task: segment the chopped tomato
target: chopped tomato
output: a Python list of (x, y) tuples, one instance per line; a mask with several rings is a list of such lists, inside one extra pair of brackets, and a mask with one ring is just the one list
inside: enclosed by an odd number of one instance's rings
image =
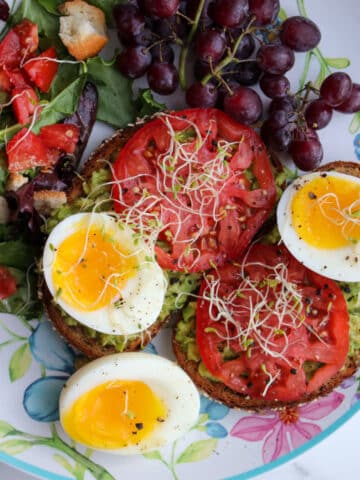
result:
[(39, 55), (30, 59), (25, 63), (23, 67), (34, 84), (43, 92), (47, 92), (50, 88), (52, 82), (57, 72), (58, 68), (58, 63), (54, 61), (47, 59), (56, 59), (57, 57), (55, 48), (51, 47), (43, 52)]
[(12, 94), (12, 107), (16, 118), (18, 122), (22, 125), (28, 124), (30, 117), (34, 112), (39, 100), (37, 95), (33, 88), (28, 87), (26, 88), (17, 88), (13, 89)]
[(9, 142), (6, 147), (6, 151), (8, 159), (8, 168), (11, 173), (21, 171), (39, 166), (49, 166), (54, 160), (41, 138), (26, 128), (24, 128), (15, 135)]
[(9, 77), (7, 71), (3, 68), (0, 67), (0, 91), (4, 92), (8, 92), (10, 91), (12, 86), (11, 85)]
[(74, 153), (76, 145), (79, 139), (80, 133), (80, 129), (76, 125), (68, 124), (55, 124), (42, 127), (40, 131), (40, 136), (42, 140), (47, 147), (51, 149), (56, 149), (60, 150), (69, 154)]
[(225, 114), (215, 109), (190, 109), (182, 111), (163, 114), (138, 130), (121, 150), (114, 165), (114, 178), (116, 185), (113, 190), (114, 208), (125, 215), (144, 232), (153, 233), (157, 227), (159, 240), (156, 251), (159, 264), (166, 269), (194, 272), (207, 270), (215, 264), (222, 265), (228, 259), (235, 258), (242, 254), (273, 208), (276, 192), (269, 159), (264, 145), (252, 128), (234, 122)]
[(24, 19), (16, 25), (13, 30), (15, 31), (18, 36), (20, 40), (21, 50), (21, 58), (24, 59), (28, 57), (36, 51), (38, 47), (39, 43), (38, 28), (36, 24), (27, 19)]
[(349, 345), (349, 318), (344, 296), (336, 283), (309, 270), (297, 261), (284, 246), (254, 244), (246, 254), (243, 260), (211, 272), (202, 284), (197, 305), (197, 342), (202, 359), (210, 373), (216, 377), (233, 390), (253, 398), (284, 401), (296, 401), (317, 390), (340, 370), (346, 361)]
[(20, 69), (14, 69), (12, 70), (7, 70), (8, 79), (13, 87), (14, 88), (25, 88), (29, 86), (29, 83)]
[(0, 266), (0, 300), (3, 300), (9, 297), (15, 293), (17, 288), (16, 281), (16, 280), (9, 270), (5, 267), (4, 266)]
[(21, 46), (20, 39), (16, 32), (13, 29), (8, 32), (4, 38), (0, 43), (0, 66), (5, 66), (9, 68), (15, 68), (19, 66), (22, 57), (21, 50)]

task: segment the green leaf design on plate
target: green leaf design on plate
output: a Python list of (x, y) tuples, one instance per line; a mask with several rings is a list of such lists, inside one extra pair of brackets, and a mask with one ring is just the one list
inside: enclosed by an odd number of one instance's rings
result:
[(279, 11), (279, 12), (278, 16), (281, 21), (283, 21), (287, 19), (287, 14), (283, 8), (281, 7)]
[(10, 360), (9, 369), (9, 375), (11, 382), (13, 382), (23, 377), (30, 367), (32, 358), (28, 343), (25, 343), (19, 347), (13, 354)]
[(33, 446), (33, 442), (26, 440), (10, 440), (1, 444), (0, 445), (0, 451), (10, 455), (16, 455), (21, 453)]
[(328, 57), (324, 59), (325, 60), (329, 66), (330, 66), (337, 69), (342, 69), (347, 68), (350, 64), (351, 63), (349, 59), (345, 57), (332, 58)]
[(200, 414), (199, 419), (198, 417), (197, 425), (199, 425), (205, 422), (209, 419), (209, 415), (206, 413), (202, 413), (204, 414)]
[(212, 438), (210, 439), (202, 440), (195, 442), (191, 443), (182, 453), (177, 459), (176, 463), (188, 463), (203, 460), (209, 457), (213, 452), (217, 445), (218, 441), (217, 439)]
[(360, 128), (360, 112), (357, 112), (354, 116), (349, 127), (349, 131), (351, 134), (355, 134)]
[(53, 457), (54, 460), (66, 470), (71, 474), (74, 474), (74, 469), (73, 467), (67, 459), (61, 455), (57, 454), (54, 454)]
[(13, 426), (6, 422), (0, 420), (0, 438), (2, 438), (10, 434), (10, 433), (15, 431), (13, 427)]
[(143, 456), (144, 457), (147, 459), (158, 460), (162, 461), (163, 460), (161, 454), (158, 450), (156, 450), (146, 453), (144, 453)]

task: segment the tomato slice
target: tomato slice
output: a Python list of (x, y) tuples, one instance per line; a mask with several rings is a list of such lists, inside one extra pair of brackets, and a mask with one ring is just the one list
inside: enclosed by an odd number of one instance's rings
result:
[(4, 38), (0, 43), (0, 66), (5, 66), (11, 68), (15, 68), (19, 66), (22, 57), (21, 50), (21, 46), (20, 39), (17, 33), (13, 29), (8, 32)]
[(38, 96), (37, 95), (33, 88), (29, 87), (24, 88), (17, 88), (13, 89), (12, 94), (12, 106), (14, 114), (18, 122), (22, 125), (24, 125), (28, 123), (30, 119), (30, 116), (34, 113), (35, 109), (39, 102)]
[(3, 300), (9, 297), (15, 293), (17, 288), (16, 281), (16, 280), (9, 270), (5, 267), (4, 266), (0, 266), (0, 300)]
[(79, 139), (80, 133), (80, 129), (76, 125), (68, 124), (52, 124), (54, 125), (45, 126), (41, 128), (39, 135), (43, 142), (48, 148), (53, 149), (57, 149), (70, 154), (74, 153), (76, 145)]
[(25, 63), (23, 67), (27, 74), (34, 84), (39, 88), (41, 92), (48, 92), (49, 89), (58, 69), (58, 63), (54, 61), (47, 59), (57, 59), (56, 49), (52, 47), (46, 50), (36, 57), (31, 58)]
[(6, 151), (8, 159), (8, 168), (11, 173), (21, 171), (39, 166), (50, 166), (55, 160), (51, 153), (47, 148), (40, 137), (36, 135), (28, 129), (23, 128), (9, 141), (6, 147)]
[(317, 390), (342, 368), (347, 357), (349, 346), (349, 319), (345, 299), (340, 289), (335, 282), (310, 271), (296, 260), (283, 246), (254, 244), (240, 263), (228, 264), (212, 273), (203, 281), (197, 306), (197, 341), (201, 357), (209, 371), (231, 389), (254, 398), (285, 401), (295, 401)]
[(20, 40), (21, 52), (21, 58), (23, 59), (27, 58), (37, 50), (39, 43), (38, 28), (36, 24), (27, 19), (24, 19), (16, 25), (13, 30), (18, 36)]
[(168, 269), (193, 272), (207, 270), (214, 265), (222, 265), (228, 259), (236, 258), (243, 253), (253, 237), (271, 212), (275, 201), (276, 191), (269, 160), (265, 147), (255, 131), (230, 119), (227, 115), (215, 109), (189, 109), (169, 114), (165, 113), (138, 130), (121, 150), (114, 165), (114, 178), (116, 185), (113, 190), (114, 208), (125, 216), (144, 233), (154, 234), (154, 228), (158, 229), (157, 259), (161, 266)]

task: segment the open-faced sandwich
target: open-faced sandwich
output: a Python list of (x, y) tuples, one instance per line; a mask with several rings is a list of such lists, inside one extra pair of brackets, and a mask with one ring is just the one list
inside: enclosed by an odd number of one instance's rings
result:
[[(85, 165), (82, 175), (68, 192), (70, 204), (52, 213), (47, 227), (50, 234), (45, 251), (43, 296), (50, 318), (64, 337), (90, 357), (126, 350), (135, 350), (146, 345), (171, 315), (174, 322), (173, 346), (177, 360), (199, 388), (214, 398), (232, 407), (259, 409), (302, 403), (327, 393), (356, 370), (359, 354), (357, 305), (359, 276), (354, 241), (358, 232), (357, 200), (360, 187), (357, 164), (335, 162), (322, 171), (295, 181), (283, 194), (278, 208), (277, 223), (281, 236), (274, 225), (277, 184), (284, 185), (285, 172), (275, 170), (260, 139), (253, 129), (240, 125), (216, 109), (195, 109), (161, 114), (141, 124), (119, 132), (102, 144)], [(96, 288), (96, 277), (114, 278), (112, 271), (100, 272), (95, 261), (103, 249), (94, 254), (94, 265), (90, 266), (91, 247), (84, 249), (84, 237), (90, 246), (94, 234), (100, 237), (94, 245), (120, 253), (126, 271), (118, 269), (114, 281), (105, 281), (111, 290), (104, 292), (104, 278)], [(146, 288), (127, 296), (126, 285), (136, 283), (135, 273), (150, 266), (155, 270), (144, 280)], [(86, 283), (77, 297), (76, 285), (82, 277)], [(67, 264), (61, 264), (61, 257), (68, 255), (67, 249), (73, 253)], [(268, 220), (268, 234), (258, 232)], [(151, 314), (147, 318), (146, 303)], [(132, 326), (124, 330), (126, 322)]]

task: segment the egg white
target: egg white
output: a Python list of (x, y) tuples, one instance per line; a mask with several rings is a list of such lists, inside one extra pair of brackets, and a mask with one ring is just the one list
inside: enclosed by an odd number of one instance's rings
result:
[(155, 394), (164, 404), (167, 409), (168, 414), (164, 422), (159, 422), (154, 430), (136, 445), (131, 445), (118, 449), (96, 449), (111, 453), (127, 455), (137, 454), (160, 448), (176, 440), (190, 429), (195, 423), (199, 415), (200, 403), (199, 393), (191, 379), (179, 366), (167, 359), (156, 355), (142, 352), (129, 352), (106, 356), (93, 361), (81, 368), (69, 378), (61, 393), (59, 402), (60, 422), (65, 414), (72, 406), (77, 399), (99, 385), (109, 381), (122, 380), (142, 381), (150, 387)]
[(277, 209), (277, 224), (282, 240), (285, 245), (295, 258), (311, 270), (332, 279), (340, 281), (355, 282), (360, 281), (360, 248), (359, 244), (350, 245), (334, 249), (324, 248), (318, 248), (310, 245), (300, 238), (293, 226), (292, 222), (291, 205), (293, 197), (298, 190), (308, 182), (325, 174), (334, 177), (338, 177), (356, 183), (360, 184), (359, 178), (337, 172), (314, 172), (298, 178), (287, 188), (281, 197)]
[[(132, 229), (123, 224), (120, 229), (116, 220), (107, 214), (99, 213), (80, 213), (68, 217), (57, 225), (50, 234), (45, 245), (43, 257), (43, 270), (46, 283), (57, 304), (68, 314), (81, 323), (100, 332), (113, 335), (127, 335), (136, 334), (150, 327), (156, 320), (162, 308), (166, 289), (166, 280), (162, 270), (155, 260), (149, 261), (152, 255), (149, 249), (142, 240), (135, 236)], [(106, 233), (112, 235), (114, 240), (130, 251), (137, 258), (139, 266), (135, 275), (127, 280), (126, 284), (121, 290), (122, 301), (120, 305), (113, 302), (101, 308), (90, 311), (79, 310), (68, 304), (61, 296), (57, 296), (53, 280), (53, 272), (52, 268), (56, 254), (56, 250), (67, 237), (75, 233), (79, 228), (90, 224), (103, 228)]]

